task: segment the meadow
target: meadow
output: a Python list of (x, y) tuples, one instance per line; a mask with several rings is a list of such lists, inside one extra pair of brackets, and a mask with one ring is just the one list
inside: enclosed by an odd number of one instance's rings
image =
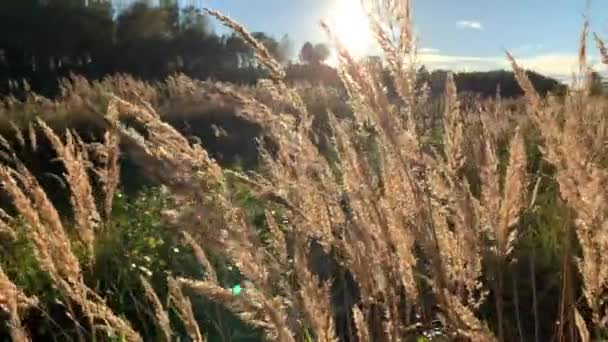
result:
[[(63, 82), (60, 95), (52, 99), (31, 92), (22, 98), (5, 97), (0, 107), (1, 183), (0, 240), (0, 302), (3, 339), (17, 341), (347, 341), (595, 341), (608, 340), (608, 253), (608, 100), (593, 91), (592, 71), (587, 65), (587, 25), (582, 29), (579, 54), (579, 73), (567, 92), (539, 94), (524, 69), (507, 53), (523, 96), (515, 99), (467, 97), (460, 95), (451, 74), (440, 97), (431, 96), (428, 86), (417, 80), (416, 41), (408, 2), (386, 2), (381, 16), (370, 15), (371, 28), (384, 54), (381, 64), (355, 60), (328, 26), (323, 27), (338, 49), (341, 88), (287, 83), (282, 65), (243, 26), (215, 11), (207, 12), (237, 33), (254, 51), (270, 77), (251, 86), (192, 79), (184, 75), (174, 75), (161, 82), (145, 82), (124, 74), (92, 82), (76, 75)], [(608, 51), (599, 35), (594, 39), (606, 65)]]

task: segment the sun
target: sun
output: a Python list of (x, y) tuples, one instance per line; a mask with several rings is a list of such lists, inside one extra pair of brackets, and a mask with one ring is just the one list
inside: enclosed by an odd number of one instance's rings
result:
[(333, 0), (333, 5), (330, 11), (328, 21), (337, 37), (353, 57), (359, 58), (365, 56), (369, 51), (372, 42), (372, 38), (369, 29), (369, 20), (360, 0)]

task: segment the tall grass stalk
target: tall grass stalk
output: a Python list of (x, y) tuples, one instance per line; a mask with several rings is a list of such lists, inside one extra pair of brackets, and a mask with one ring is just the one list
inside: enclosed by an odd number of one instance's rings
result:
[[(76, 78), (63, 98), (65, 108), (104, 107), (102, 141), (89, 144), (71, 129), (60, 135), (44, 120), (15, 127), (16, 144), (40, 149), (47, 141), (62, 164), (72, 215), (62, 216), (38, 178), (18, 156), (9, 140), (3, 138), (0, 182), (13, 206), (0, 216), (0, 231), (12, 245), (18, 238), (17, 221), (22, 223), (36, 263), (60, 294), (80, 341), (96, 339), (101, 330), (118, 339), (141, 342), (143, 335), (85, 276), (100, 256), (95, 247), (113, 221), (114, 196), (119, 186), (121, 154), (140, 168), (141, 176), (163, 185), (172, 198), (162, 217), (201, 268), (203, 275), (150, 273), (168, 283), (167, 301), (147, 278), (139, 280), (161, 337), (171, 341), (182, 328), (192, 341), (206, 341), (208, 332), (195, 315), (198, 296), (222, 306), (271, 341), (319, 340), (404, 341), (430, 333), (434, 321), (442, 322), (438, 333), (448, 338), (475, 341), (527, 340), (520, 315), (517, 271), (520, 238), (529, 228), (522, 216), (535, 214), (540, 183), (529, 184), (534, 149), (540, 148), (543, 160), (550, 164), (559, 196), (572, 212), (562, 222), (565, 231), (559, 323), (557, 340), (588, 340), (607, 327), (604, 296), (608, 286), (608, 212), (606, 156), (608, 137), (607, 102), (591, 97), (585, 38), (579, 52), (581, 91), (573, 90), (563, 98), (539, 96), (523, 68), (506, 52), (524, 96), (521, 112), (510, 113), (500, 100), (463, 104), (452, 75), (446, 79), (441, 126), (428, 127), (429, 89), (418, 83), (413, 15), (409, 1), (365, 1), (370, 18), (370, 28), (382, 50), (394, 93), (388, 92), (378, 69), (355, 60), (327, 23), (321, 25), (338, 49), (338, 71), (345, 88), (349, 114), (323, 113), (327, 131), (318, 132), (313, 123), (320, 119), (311, 112), (301, 89), (285, 84), (281, 66), (247, 30), (230, 18), (212, 10), (206, 11), (239, 34), (253, 49), (272, 77), (254, 89), (174, 77), (158, 87), (123, 77), (90, 84)], [(258, 140), (261, 161), (256, 171), (244, 172), (223, 168), (208, 150), (170, 125), (159, 111), (162, 97), (216, 102), (238, 108), (237, 116), (260, 127), (264, 136)], [(29, 339), (20, 317), (31, 301), (7, 274), (0, 272), (0, 308), (8, 314), (9, 333), (17, 342)], [(541, 340), (535, 249), (529, 259), (535, 341)], [(508, 286), (512, 286), (517, 327), (511, 328)], [(30, 100), (29, 110), (62, 105)], [(538, 131), (541, 146), (531, 146), (530, 131)], [(230, 284), (221, 276), (227, 269), (238, 275)], [(608, 62), (603, 41), (595, 35), (601, 55)], [(576, 299), (577, 276), (581, 281), (582, 298)], [(325, 146), (319, 144), (319, 133), (327, 138)], [(82, 96), (91, 102), (82, 107)], [(13, 102), (11, 108), (26, 108)]]

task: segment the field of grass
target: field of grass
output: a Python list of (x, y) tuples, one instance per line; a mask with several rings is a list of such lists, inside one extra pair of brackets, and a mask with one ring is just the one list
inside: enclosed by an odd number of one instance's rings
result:
[[(384, 75), (377, 65), (355, 62), (345, 49), (339, 49), (339, 71), (345, 89), (284, 84), (282, 67), (243, 27), (218, 13), (210, 12), (250, 43), (272, 78), (250, 87), (194, 80), (178, 75), (153, 85), (122, 75), (92, 83), (76, 76), (64, 83), (62, 95), (53, 101), (31, 93), (25, 100), (4, 99), (0, 108), (1, 153), (0, 280), (1, 338), (16, 341), (177, 341), (597, 341), (608, 338), (608, 253), (608, 100), (592, 94), (586, 63), (586, 28), (581, 39), (579, 78), (567, 94), (540, 96), (516, 61), (508, 55), (524, 97), (514, 100), (461, 98), (450, 76), (442, 99), (432, 98), (416, 79), (415, 48), (408, 8), (393, 7), (387, 19), (400, 28), (395, 37), (379, 19), (372, 18), (372, 27), (383, 50), (392, 92), (386, 91)], [(608, 63), (608, 53), (598, 37), (598, 48)]]

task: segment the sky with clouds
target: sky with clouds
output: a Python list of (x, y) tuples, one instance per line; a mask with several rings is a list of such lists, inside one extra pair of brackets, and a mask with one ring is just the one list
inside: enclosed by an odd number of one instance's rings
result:
[[(511, 51), (525, 67), (556, 77), (567, 77), (575, 68), (579, 37), (585, 11), (585, 0), (413, 0), (415, 26), (419, 40), (419, 60), (431, 69), (442, 68), (456, 70), (490, 70), (508, 67), (504, 57), (505, 48)], [(350, 2), (356, 7), (360, 0), (205, 0), (205, 6), (220, 10), (242, 23), (252, 31), (270, 32), (278, 38), (287, 32), (297, 47), (306, 41), (322, 41), (326, 39), (318, 26), (319, 21), (332, 13), (336, 1)], [(591, 2), (589, 16), (592, 31), (608, 38), (608, 0), (596, 0)], [(597, 56), (594, 51), (591, 55), (592, 64), (596, 64)]]

